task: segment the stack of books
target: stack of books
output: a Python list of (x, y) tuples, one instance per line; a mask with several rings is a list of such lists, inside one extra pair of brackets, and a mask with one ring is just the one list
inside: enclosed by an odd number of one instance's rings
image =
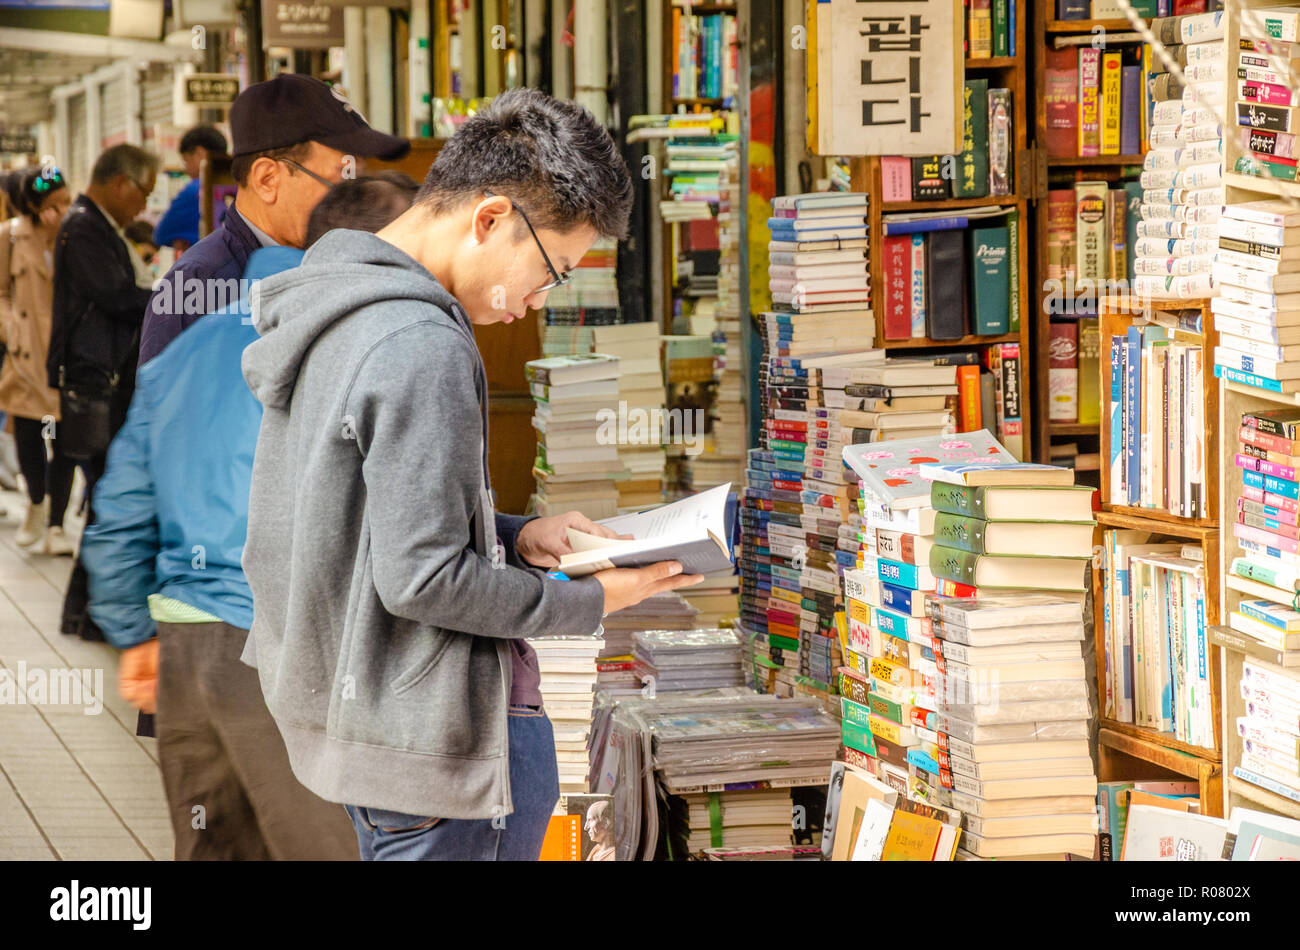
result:
[(1214, 421), (1205, 419), (1205, 353), (1196, 336), (1187, 337), (1182, 331), (1201, 334), (1201, 312), (1192, 311), (1182, 314), (1155, 314), (1169, 325), (1130, 326), (1125, 336), (1115, 335), (1110, 339), (1107, 423), (1109, 430), (1110, 503), (1156, 509), (1191, 518), (1207, 518), (1208, 498), (1205, 433)]
[(1150, 149), (1145, 158), (1141, 180), (1143, 190), (1142, 221), (1133, 253), (1135, 258), (1134, 291), (1141, 297), (1184, 299), (1210, 296), (1214, 287), (1213, 269), (1217, 238), (1215, 227), (1223, 201), (1223, 130), (1215, 114), (1221, 111), (1228, 64), (1222, 11), (1154, 20), (1151, 29), (1161, 41), (1182, 43), (1180, 55), (1186, 85), (1181, 87), (1173, 73), (1161, 72), (1149, 83), (1152, 91)]
[(985, 432), (856, 445), (843, 450), (844, 459), (859, 480), (860, 526), (855, 568), (844, 573), (845, 621), (841, 629), (843, 666), (836, 671), (842, 711), (842, 736), (845, 760), (866, 769), (907, 796), (909, 777), (906, 750), (917, 742), (913, 727), (933, 728), (937, 671), (925, 618), (926, 592), (934, 592), (936, 581), (928, 566), (934, 544), (935, 512), (930, 503), (930, 486), (921, 476), (919, 465), (928, 460), (967, 461), (978, 459), (1012, 465), (1014, 457)]
[(1239, 53), (1237, 50), (1235, 100), (1229, 107), (1236, 126), (1234, 130), (1242, 150), (1231, 171), (1265, 178), (1295, 181), (1297, 176), (1297, 154), (1295, 139), (1300, 98), (1295, 75), (1296, 60), (1300, 58), (1300, 8), (1290, 7), (1269, 9), (1243, 9), (1241, 13)]
[(608, 414), (617, 415), (619, 366), (618, 358), (594, 354), (542, 358), (526, 363), (526, 373), (536, 405), (532, 423), (538, 437), (538, 453), (533, 467), (538, 486), (533, 501), (537, 514), (548, 516), (575, 509), (596, 520), (617, 514), (618, 494), (614, 480), (624, 474), (616, 437), (610, 438)]
[(1215, 270), (1220, 295), (1211, 302), (1221, 341), (1215, 352), (1215, 375), (1282, 394), (1300, 392), (1300, 213), (1287, 201), (1267, 200), (1225, 206), (1220, 224), (1219, 255)]
[(1238, 686), (1245, 701), (1246, 715), (1237, 719), (1235, 726), (1241, 741), (1241, 760), (1233, 766), (1233, 774), (1238, 778), (1300, 803), (1300, 765), (1297, 761), (1297, 742), (1300, 734), (1300, 673), (1259, 660), (1249, 658), (1243, 661), (1241, 679)]
[[(870, 303), (867, 257), (868, 239), (867, 194), (850, 192), (825, 192), (776, 197), (768, 223), (771, 239), (769, 246), (769, 287), (775, 307), (799, 313), (858, 311), (854, 339), (874, 336), (874, 325), (862, 318)], [(839, 345), (831, 348), (842, 350), (850, 347)]]
[(547, 322), (559, 324), (582, 322), (601, 322), (605, 313), (612, 313), (617, 318), (619, 307), (617, 276), (617, 240), (599, 237), (574, 269), (572, 279), (565, 285), (548, 292), (545, 311)]
[(695, 855), (708, 847), (769, 847), (791, 844), (794, 825), (794, 805), (790, 789), (785, 788), (721, 791), (690, 793), (682, 796), (685, 813), (686, 850)]
[(654, 693), (707, 689), (741, 685), (743, 681), (741, 669), (741, 645), (736, 633), (731, 630), (702, 628), (689, 630), (651, 630), (636, 632), (633, 637), (634, 668), (638, 676)]
[(1105, 673), (1102, 713), (1108, 718), (1174, 734), (1181, 741), (1213, 748), (1215, 731), (1209, 675), (1210, 656), (1206, 630), (1208, 577), (1199, 546), (1157, 541), (1150, 533), (1136, 530), (1108, 530), (1103, 533), (1102, 564)]
[(589, 766), (588, 740), (592, 722), (594, 689), (597, 679), (596, 658), (605, 645), (598, 636), (581, 637), (545, 637), (528, 640), (537, 654), (541, 678), (540, 687), (545, 709), (553, 728), (559, 772), (561, 795), (586, 792)]

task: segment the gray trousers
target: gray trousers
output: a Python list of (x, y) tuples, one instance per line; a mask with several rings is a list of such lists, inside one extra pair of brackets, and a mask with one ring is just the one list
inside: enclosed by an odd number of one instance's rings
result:
[(193, 624), (158, 623), (160, 649), (157, 712), (157, 733), (162, 774), (175, 838), (175, 860), (359, 860), (359, 849), (353, 826), (342, 805), (324, 801), (302, 786), (292, 774), (282, 737), (265, 704), (256, 671), (239, 660), (249, 632), (222, 622)]

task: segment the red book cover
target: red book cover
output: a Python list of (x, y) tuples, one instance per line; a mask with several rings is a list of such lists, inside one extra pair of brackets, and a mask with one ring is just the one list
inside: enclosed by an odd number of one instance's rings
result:
[(1173, 15), (1178, 16), (1199, 14), (1207, 12), (1207, 0), (1174, 0)]
[(715, 218), (685, 221), (686, 239), (684, 243), (685, 249), (694, 251), (709, 250), (720, 250), (718, 222)]
[(1058, 50), (1047, 49), (1044, 86), (1045, 110), (1045, 146), (1049, 156), (1073, 157), (1078, 154), (1078, 57), (1075, 49), (1069, 47)]
[(1100, 72), (1101, 50), (1083, 46), (1078, 52), (1078, 155), (1082, 157), (1098, 156), (1100, 152)]
[(909, 339), (911, 335), (911, 276), (910, 259), (911, 235), (886, 236), (882, 243), (882, 276), (885, 284), (882, 295), (884, 306), (884, 339)]
[(976, 365), (965, 365), (957, 367), (957, 382), (959, 394), (958, 419), (958, 431), (963, 432), (978, 431), (984, 427), (981, 417), (980, 374), (980, 367)]

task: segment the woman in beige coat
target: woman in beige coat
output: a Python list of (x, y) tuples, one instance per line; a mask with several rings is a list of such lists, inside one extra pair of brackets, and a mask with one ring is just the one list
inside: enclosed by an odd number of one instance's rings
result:
[[(21, 215), (0, 224), (0, 338), (8, 349), (0, 373), (0, 409), (12, 416), (19, 463), (28, 490), (29, 508), (15, 539), (22, 546), (34, 546), (41, 542), (45, 554), (72, 555), (74, 548), (61, 527), (71, 491), (75, 463), (61, 454), (55, 436), (59, 411), (58, 391), (47, 385), (46, 362), (52, 325), (53, 249), (59, 226), (72, 198), (59, 170), (44, 168), (27, 172), (20, 191)], [(47, 458), (46, 437), (52, 439), (53, 457)]]

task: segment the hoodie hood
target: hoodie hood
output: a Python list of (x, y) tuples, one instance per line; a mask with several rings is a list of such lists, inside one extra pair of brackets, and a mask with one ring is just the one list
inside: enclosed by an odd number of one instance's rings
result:
[(303, 359), (316, 340), (339, 321), (362, 308), (381, 301), (405, 299), (432, 304), (448, 325), (456, 327), (473, 341), (473, 333), (463, 309), (422, 265), (393, 245), (368, 232), (340, 229), (328, 232), (302, 257), (301, 265), (264, 278), (255, 285), (250, 305), (252, 321), (261, 337), (244, 350), (242, 362), (243, 375), (255, 397), (267, 408), (285, 409), (290, 403)]

